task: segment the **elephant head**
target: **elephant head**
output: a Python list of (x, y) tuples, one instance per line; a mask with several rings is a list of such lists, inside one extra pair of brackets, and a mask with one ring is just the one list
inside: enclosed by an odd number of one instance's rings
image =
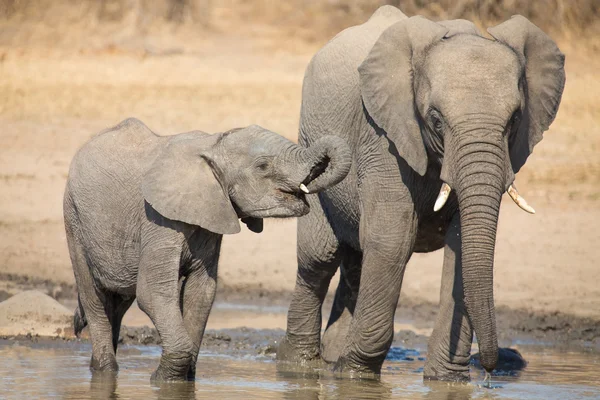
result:
[(152, 207), (165, 217), (201, 227), (218, 234), (234, 234), (240, 231), (238, 217), (254, 232), (262, 232), (262, 217), (298, 217), (310, 212), (304, 193), (319, 192), (336, 184), (345, 178), (350, 168), (351, 158), (349, 147), (341, 138), (326, 136), (309, 148), (299, 146), (277, 134), (255, 125), (218, 134), (212, 135), (195, 132), (186, 133), (167, 138), (167, 143), (159, 150), (155, 160), (143, 177), (142, 192), (145, 199)]
[(438, 171), (444, 184), (434, 210), (441, 208), (452, 188), (457, 192), (461, 224), (464, 300), (468, 314), (479, 341), (482, 366), (491, 371), (497, 362), (497, 343), (493, 291), (493, 262), (496, 232), (501, 196), (506, 190), (524, 209), (529, 208), (513, 187), (514, 175), (522, 166), (556, 115), (565, 83), (564, 57), (551, 38), (521, 15), (488, 30), (495, 40), (482, 37), (471, 22), (458, 20), (438, 24), (421, 17), (412, 17), (396, 23), (383, 32), (359, 69), (361, 93), (364, 105), (374, 124), (381, 128), (395, 145), (401, 157), (421, 176), (429, 169)]

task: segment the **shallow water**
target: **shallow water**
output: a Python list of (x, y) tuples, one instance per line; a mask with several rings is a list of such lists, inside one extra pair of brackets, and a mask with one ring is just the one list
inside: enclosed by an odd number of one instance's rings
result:
[(517, 376), (493, 376), (491, 388), (483, 387), (483, 372), (473, 368), (471, 374), (473, 383), (465, 385), (422, 381), (422, 369), (426, 355), (414, 350), (395, 348), (383, 368), (381, 381), (359, 381), (335, 378), (329, 371), (300, 372), (285, 364), (277, 365), (272, 356), (262, 356), (240, 353), (202, 352), (199, 358), (197, 378), (195, 382), (155, 386), (149, 383), (150, 374), (157, 365), (161, 349), (156, 346), (120, 346), (118, 359), (121, 369), (117, 377), (99, 374), (92, 375), (88, 369), (91, 347), (88, 343), (53, 341), (38, 343), (5, 341), (0, 341), (0, 398), (136, 399), (380, 399), (402, 398), (407, 399), (462, 399), (466, 398), (507, 399), (600, 399), (600, 356), (597, 352), (561, 351), (545, 346), (518, 346), (529, 362), (528, 367)]

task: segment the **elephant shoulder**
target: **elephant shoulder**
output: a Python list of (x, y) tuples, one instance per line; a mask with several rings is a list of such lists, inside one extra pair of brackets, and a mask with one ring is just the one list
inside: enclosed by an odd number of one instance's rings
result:
[(141, 121), (135, 118), (128, 118), (115, 126), (100, 133), (99, 135), (121, 147), (137, 147), (141, 144), (158, 137), (150, 128)]
[(383, 5), (377, 9), (369, 19), (368, 22), (372, 21), (374, 22), (381, 23), (381, 21), (389, 21), (390, 24), (408, 18), (401, 10), (396, 7), (389, 5)]
[(155, 141), (160, 137), (153, 132), (141, 121), (135, 118), (129, 118), (112, 127), (104, 130), (92, 137), (82, 148), (80, 152), (87, 154), (87, 150), (93, 150), (110, 152), (115, 153), (144, 151), (147, 146)]
[(308, 66), (306, 71), (304, 85), (309, 87), (322, 88), (324, 92), (328, 92), (347, 89), (358, 85), (359, 78), (357, 69), (367, 55), (382, 32), (393, 24), (407, 18), (398, 8), (387, 5), (379, 8), (367, 21), (362, 24), (350, 27), (340, 32), (315, 54)]
[(71, 163), (69, 174), (69, 180), (78, 179), (96, 179), (93, 177), (106, 175), (115, 177), (126, 174), (128, 175), (135, 174), (142, 169), (152, 151), (160, 137), (154, 133), (142, 122), (134, 118), (129, 118), (112, 127), (105, 130), (95, 135), (78, 150)]
[(360, 62), (366, 55), (382, 32), (394, 23), (409, 18), (397, 8), (389, 5), (385, 5), (376, 10), (370, 18), (364, 23), (347, 28), (342, 31), (335, 36), (315, 55), (314, 59), (327, 58), (338, 53), (343, 53), (347, 62), (351, 62), (355, 57)]

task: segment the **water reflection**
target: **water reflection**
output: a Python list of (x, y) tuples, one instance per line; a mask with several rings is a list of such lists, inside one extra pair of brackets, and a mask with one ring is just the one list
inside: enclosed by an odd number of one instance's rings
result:
[(461, 400), (474, 398), (473, 397), (475, 387), (471, 384), (461, 383), (452, 384), (452, 383), (436, 381), (423, 381), (424, 387), (428, 389), (422, 399), (433, 400)]
[(277, 380), (294, 383), (294, 385), (290, 385), (290, 389), (283, 394), (282, 398), (288, 400), (352, 399), (391, 399), (393, 386), (386, 382), (371, 380), (343, 379), (335, 376), (332, 372), (322, 369), (311, 374), (301, 369), (294, 371), (290, 364), (279, 363), (277, 369)]
[(92, 399), (119, 399), (119, 395), (117, 393), (117, 373), (111, 372), (97, 372), (92, 374), (90, 381), (90, 394)]
[(196, 399), (196, 387), (194, 382), (169, 382), (167, 383), (162, 383), (158, 385), (151, 385), (156, 389), (157, 399), (160, 400), (171, 400), (169, 399), (185, 400)]

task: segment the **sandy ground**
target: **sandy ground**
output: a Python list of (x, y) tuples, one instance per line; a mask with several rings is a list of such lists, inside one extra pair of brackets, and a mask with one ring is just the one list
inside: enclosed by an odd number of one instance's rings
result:
[[(93, 134), (133, 115), (161, 134), (173, 134), (194, 129), (215, 132), (256, 123), (296, 140), (303, 70), (318, 46), (289, 43), (277, 46), (236, 36), (212, 35), (191, 44), (157, 42), (153, 51), (98, 46), (78, 52), (48, 46), (26, 47), (0, 45), (0, 290), (12, 294), (20, 290), (14, 279), (46, 280), (60, 291), (74, 282), (68, 255), (62, 219), (62, 195), (71, 156)], [(590, 51), (561, 43), (567, 58), (567, 85), (557, 119), (517, 179), (520, 191), (537, 210), (535, 217), (524, 213), (508, 200), (503, 204), (497, 242), (495, 277), (496, 304), (514, 309), (547, 313), (558, 312), (600, 320), (600, 270), (596, 262), (600, 252), (600, 187), (600, 81), (596, 68), (600, 59)], [(219, 272), (219, 296), (239, 291), (269, 298), (274, 293), (289, 293), (295, 282), (295, 220), (266, 221), (264, 233), (257, 235), (247, 231), (225, 238)], [(414, 256), (407, 269), (402, 294), (402, 304), (436, 303), (439, 297), (442, 252)], [(272, 327), (284, 327), (285, 315), (277, 312)], [(212, 328), (234, 326), (230, 316)], [(252, 318), (243, 322), (252, 325)]]

